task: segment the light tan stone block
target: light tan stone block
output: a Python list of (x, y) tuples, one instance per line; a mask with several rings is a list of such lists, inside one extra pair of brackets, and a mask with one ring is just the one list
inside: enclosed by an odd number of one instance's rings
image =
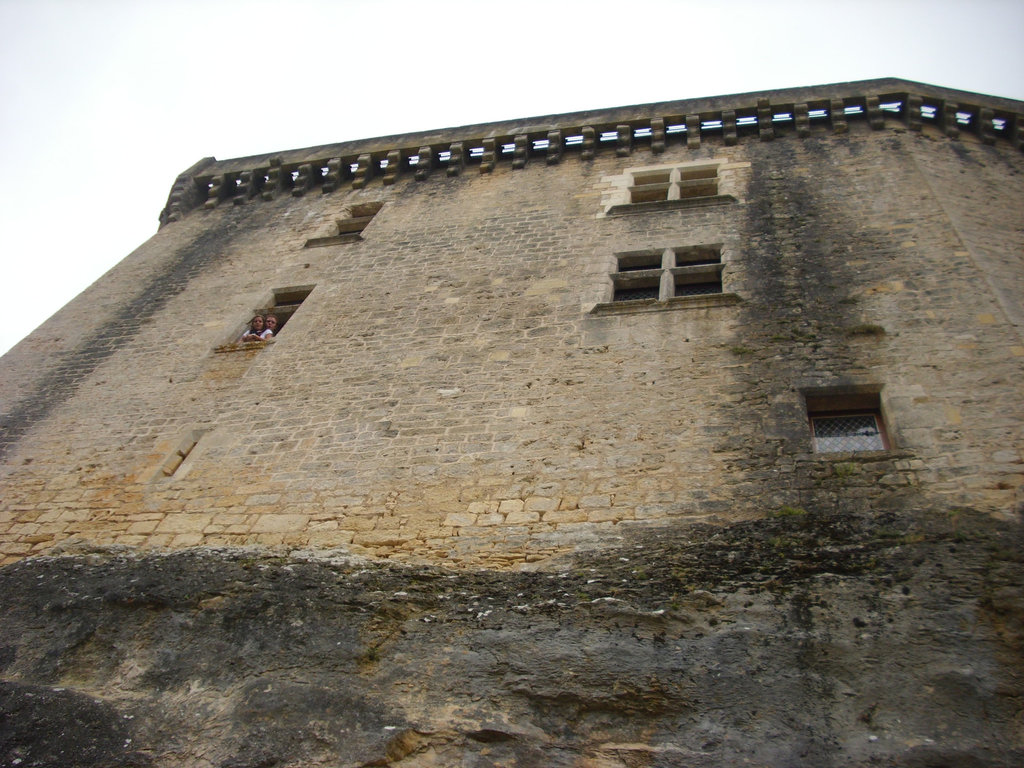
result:
[(159, 524), (155, 530), (161, 534), (201, 533), (211, 522), (211, 515), (195, 514), (173, 513), (166, 516)]
[(500, 501), (498, 510), (500, 514), (506, 515), (522, 511), (524, 508), (524, 502), (520, 499), (505, 499)]
[(251, 528), (252, 533), (273, 533), (277, 534), (294, 531), (303, 530), (308, 522), (308, 517), (304, 515), (290, 514), (264, 514), (255, 520)]

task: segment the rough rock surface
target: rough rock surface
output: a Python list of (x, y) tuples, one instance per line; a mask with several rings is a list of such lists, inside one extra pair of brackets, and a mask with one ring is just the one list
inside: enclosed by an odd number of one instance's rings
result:
[(729, 766), (1008, 766), (1024, 764), (1024, 603), (1021, 526), (963, 512), (951, 518), (855, 517), (788, 508), (773, 517), (726, 526), (630, 529), (613, 549), (578, 554), (533, 572), (450, 571), (359, 560), (342, 554), (209, 549), (145, 555), (116, 550), (28, 559), (0, 570), (0, 766), (216, 766), (220, 768), (279, 768), (305, 766), (514, 766), (606, 768)]

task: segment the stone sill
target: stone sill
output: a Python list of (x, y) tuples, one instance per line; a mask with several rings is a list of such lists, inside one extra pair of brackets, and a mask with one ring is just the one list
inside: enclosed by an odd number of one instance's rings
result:
[(304, 246), (305, 248), (321, 247), (356, 242), (364, 240), (359, 232), (331, 236), (308, 239)]
[(274, 343), (275, 339), (271, 338), (266, 340), (253, 342), (239, 342), (222, 345), (214, 348), (214, 353), (219, 354), (223, 354), (240, 352), (257, 351), (265, 347)]
[(739, 202), (733, 195), (716, 195), (712, 196), (689, 198), (674, 200), (663, 200), (648, 202), (620, 204), (614, 205), (607, 210), (606, 215), (621, 215), (693, 208), (729, 204)]
[(617, 315), (704, 308), (738, 304), (742, 300), (736, 293), (722, 293), (691, 296), (673, 297), (663, 301), (656, 299), (642, 299), (627, 301), (598, 303), (590, 311), (591, 315)]
[(799, 455), (798, 460), (814, 462), (837, 462), (870, 463), (880, 461), (914, 458), (915, 454), (906, 450), (890, 448), (888, 449), (864, 451), (822, 452), (811, 452)]

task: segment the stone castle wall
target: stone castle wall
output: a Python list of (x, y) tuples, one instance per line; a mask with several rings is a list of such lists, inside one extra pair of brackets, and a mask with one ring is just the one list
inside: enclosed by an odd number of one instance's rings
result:
[[(161, 231), (7, 355), (0, 366), (4, 436), (0, 483), (0, 555), (4, 563), (74, 542), (152, 547), (253, 545), (347, 549), (386, 557), (505, 567), (614, 537), (623, 527), (668, 521), (737, 521), (785, 509), (898, 507), (946, 513), (968, 506), (1002, 517), (1020, 508), (1024, 478), (1024, 335), (1024, 157), (1014, 142), (904, 117), (807, 121), (799, 127), (746, 137), (664, 135), (664, 148), (622, 139), (551, 163), (520, 140), (506, 160), (492, 141), (482, 174), (467, 157), (462, 173), (391, 174), (371, 154), (325, 195), (296, 171), (292, 189), (265, 195), (228, 162), (178, 181)], [(722, 255), (722, 294), (664, 301), (610, 302), (617, 254), (691, 248), (714, 245)], [(822, 393), (876, 393), (892, 441), (889, 450), (838, 454), (813, 453), (805, 398)], [(633, 171), (711, 163), (718, 173), (718, 197), (691, 205), (635, 206), (624, 202)], [(252, 312), (268, 307), (281, 289), (312, 290), (275, 342), (232, 347)], [(364, 203), (383, 204), (356, 240), (337, 229)], [(232, 206), (224, 184), (246, 197)]]

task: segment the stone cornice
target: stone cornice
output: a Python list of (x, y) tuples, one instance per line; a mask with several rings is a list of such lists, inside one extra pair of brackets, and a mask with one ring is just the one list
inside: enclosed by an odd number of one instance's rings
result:
[(212, 208), (230, 201), (237, 205), (281, 195), (301, 196), (314, 191), (329, 193), (344, 187), (359, 189), (378, 178), (385, 186), (406, 175), (422, 181), (437, 173), (455, 177), (467, 171), (489, 173), (500, 163), (517, 170), (529, 162), (556, 164), (574, 153), (586, 161), (599, 152), (615, 152), (622, 157), (640, 149), (658, 154), (673, 142), (695, 149), (708, 140), (730, 145), (753, 139), (766, 141), (789, 134), (803, 139), (815, 132), (845, 133), (851, 123), (862, 122), (877, 130), (895, 120), (914, 132), (929, 124), (953, 140), (963, 133), (973, 133), (986, 143), (1005, 142), (1024, 150), (1024, 103), (1017, 101), (895, 79), (865, 81), (685, 100), (528, 118), (367, 139), (226, 160), (205, 158), (177, 178), (160, 218), (162, 227), (200, 208)]

